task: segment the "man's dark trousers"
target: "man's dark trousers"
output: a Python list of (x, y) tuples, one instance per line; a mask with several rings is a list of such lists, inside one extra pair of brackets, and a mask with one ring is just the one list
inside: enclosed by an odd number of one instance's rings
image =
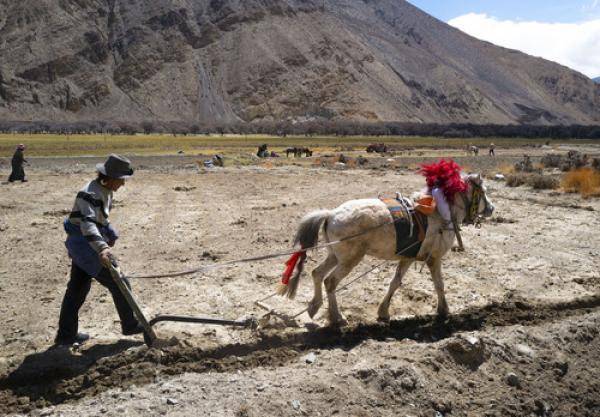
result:
[[(86, 298), (90, 290), (92, 277), (74, 263), (72, 263), (70, 278), (61, 308), (57, 338), (65, 341), (74, 340), (78, 332), (78, 313)], [(117, 286), (107, 268), (103, 268), (95, 279), (110, 291), (120, 319), (123, 332), (134, 329), (138, 324), (131, 308)], [(129, 282), (125, 279), (126, 286), (130, 288)]]

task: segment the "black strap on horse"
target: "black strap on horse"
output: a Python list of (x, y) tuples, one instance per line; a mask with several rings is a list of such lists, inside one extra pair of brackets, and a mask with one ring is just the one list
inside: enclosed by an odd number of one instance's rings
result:
[(459, 252), (464, 252), (465, 250), (462, 238), (460, 232), (460, 227), (457, 222), (455, 216), (452, 216), (452, 222), (454, 230), (455, 235), (458, 243), (458, 248), (455, 250)]
[[(464, 203), (466, 211), (466, 217), (464, 221), (465, 224), (473, 224), (480, 227), (480, 223), (478, 221), (478, 214), (479, 202), (481, 195), (483, 191), (480, 186), (472, 181), (470, 181), (473, 188), (471, 201), (469, 201), (463, 193), (462, 196)], [(460, 231), (460, 226), (456, 220), (455, 216), (452, 216), (452, 221), (455, 234), (457, 239), (458, 245), (456, 251), (460, 252), (464, 252), (465, 250)]]

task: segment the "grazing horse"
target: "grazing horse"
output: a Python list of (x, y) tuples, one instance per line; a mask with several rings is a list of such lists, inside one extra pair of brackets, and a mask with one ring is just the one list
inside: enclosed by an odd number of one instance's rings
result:
[(309, 157), (313, 155), (313, 153), (309, 148), (299, 147), (290, 147), (292, 148), (288, 148), (284, 151), (286, 152), (286, 157), (289, 157), (289, 154), (292, 153), (294, 154), (294, 157), (302, 157), (302, 154), (305, 154), (306, 157)]
[[(401, 256), (396, 253), (396, 232), (391, 214), (385, 203), (378, 199), (350, 200), (333, 210), (322, 210), (311, 212), (301, 220), (295, 239), (294, 244), (300, 244), (301, 248), (308, 248), (316, 246), (322, 225), (324, 236), (327, 242), (341, 241), (327, 248), (329, 256), (312, 271), (314, 295), (308, 306), (308, 313), (312, 319), (323, 304), (322, 287), (324, 282), (328, 300), (328, 323), (333, 326), (345, 325), (346, 320), (339, 311), (335, 292), (341, 280), (349, 274), (361, 261), (366, 254), (378, 259), (398, 261), (397, 270), (386, 294), (378, 308), (378, 320), (389, 321), (389, 307), (391, 299), (415, 258)], [(457, 194), (451, 209), (453, 217), (457, 224), (472, 224), (480, 217), (488, 217), (492, 215), (494, 206), (486, 195), (486, 189), (479, 174), (471, 174), (464, 177), (467, 184), (467, 191)], [(440, 316), (446, 316), (449, 311), (445, 297), (442, 273), (442, 258), (452, 247), (455, 235), (453, 230), (444, 230), (426, 262), (429, 269), (437, 295), (437, 311)], [(281, 293), (291, 298), (296, 294), (301, 273), (296, 273)], [(428, 219), (429, 227), (436, 227), (442, 230), (443, 220), (436, 210)], [(303, 257), (297, 271), (302, 272)]]
[(474, 145), (468, 145), (467, 148), (467, 154), (469, 155), (478, 156), (479, 152), (479, 147), (478, 147)]
[(308, 148), (303, 148), (302, 151), (305, 155), (307, 157), (312, 157), (313, 155), (313, 151)]
[(366, 152), (371, 153), (386, 153), (388, 150), (388, 146), (383, 143), (373, 143), (369, 145), (368, 145), (366, 149)]

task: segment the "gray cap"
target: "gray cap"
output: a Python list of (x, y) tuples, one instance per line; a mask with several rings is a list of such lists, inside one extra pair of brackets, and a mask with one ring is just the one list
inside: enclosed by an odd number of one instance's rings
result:
[(130, 178), (133, 174), (133, 169), (130, 160), (122, 156), (114, 154), (111, 154), (108, 158), (105, 163), (96, 165), (96, 170), (100, 173), (110, 178), (117, 179), (125, 179)]

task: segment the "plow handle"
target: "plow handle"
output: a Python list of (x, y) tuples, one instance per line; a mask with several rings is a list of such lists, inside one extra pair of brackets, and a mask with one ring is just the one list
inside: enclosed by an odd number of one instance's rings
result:
[(124, 281), (120, 270), (115, 259), (113, 259), (110, 266), (108, 268), (114, 281), (117, 285), (120, 291), (133, 311), (135, 317), (144, 329), (144, 340), (148, 347), (151, 347), (157, 339), (157, 337), (152, 327), (146, 319), (135, 299), (131, 291)]

